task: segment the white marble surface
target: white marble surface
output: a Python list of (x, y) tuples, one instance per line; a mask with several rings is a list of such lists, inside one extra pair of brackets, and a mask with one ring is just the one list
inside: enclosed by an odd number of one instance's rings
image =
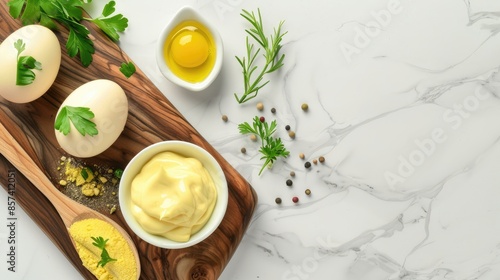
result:
[[(130, 19), (129, 27), (121, 39), (121, 46), (187, 119), (254, 187), (259, 196), (259, 203), (244, 239), (220, 279), (225, 280), (276, 279), (290, 280), (315, 279), (376, 280), (391, 279), (500, 279), (500, 100), (500, 2), (492, 0), (445, 0), (441, 1), (379, 0), (337, 1), (264, 0), (142, 1), (125, 0), (117, 2), (117, 9)], [(154, 50), (160, 30), (180, 7), (187, 4), (196, 8), (218, 27), (225, 43), (225, 60), (221, 74), (214, 84), (204, 92), (193, 93), (180, 89), (162, 77), (155, 63)], [(239, 14), (242, 8), (253, 11), (261, 9), (265, 26), (270, 29), (285, 19), (284, 30), (289, 32), (284, 38), (285, 65), (255, 99), (239, 106), (232, 94), (243, 89), (241, 70), (234, 57), (245, 53), (245, 28), (249, 27)], [(25, 216), (19, 213), (19, 272), (6, 274), (5, 260), (0, 267), (0, 279), (76, 279), (80, 277), (40, 230)], [(237, 125), (261, 114), (278, 122), (278, 134), (292, 154), (258, 176), (261, 163), (257, 145), (238, 133)], [(306, 170), (298, 153), (304, 153), (307, 161), (324, 155), (327, 161)], [(6, 226), (0, 228), (0, 253), (6, 258)], [(297, 133), (296, 139), (290, 139), (283, 127), (288, 124)], [(292, 188), (285, 185), (291, 170), (296, 172)], [(266, 110), (259, 112), (255, 107), (256, 102), (263, 102)], [(0, 191), (0, 205), (6, 205), (6, 193)], [(311, 108), (305, 114), (299, 106), (305, 102)], [(283, 198), (282, 206), (274, 203), (275, 197)], [(297, 205), (291, 201), (293, 195), (301, 199)], [(247, 147), (247, 155), (240, 154), (240, 147)], [(223, 114), (229, 116), (229, 122), (220, 121)], [(307, 187), (313, 192), (309, 197), (303, 193)], [(5, 220), (6, 211), (1, 210), (0, 219)], [(98, 6), (105, 2), (94, 0), (93, 5)], [(273, 106), (278, 112), (274, 115), (269, 112)], [(98, 15), (98, 7), (90, 13)]]

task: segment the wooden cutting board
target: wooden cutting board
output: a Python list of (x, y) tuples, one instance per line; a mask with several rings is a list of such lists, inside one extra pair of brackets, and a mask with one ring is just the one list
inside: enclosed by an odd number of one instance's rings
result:
[[(59, 147), (54, 135), (53, 124), (57, 110), (66, 96), (79, 86), (94, 79), (110, 79), (121, 85), (126, 92), (129, 102), (129, 116), (125, 129), (116, 143), (102, 154), (90, 160), (94, 163), (124, 168), (131, 158), (141, 150), (150, 144), (165, 140), (179, 140), (188, 141), (203, 147), (215, 157), (223, 168), (229, 187), (229, 202), (225, 217), (218, 229), (206, 241), (187, 249), (172, 250), (160, 249), (141, 240), (128, 228), (119, 210), (112, 214), (104, 213), (125, 228), (132, 237), (139, 251), (142, 270), (141, 279), (192, 279), (201, 280), (218, 278), (238, 246), (249, 223), (257, 201), (257, 197), (253, 189), (241, 176), (186, 120), (145, 75), (140, 69), (129, 79), (119, 72), (119, 66), (123, 61), (131, 61), (119, 47), (91, 25), (87, 25), (96, 39), (94, 60), (90, 67), (84, 68), (77, 59), (69, 58), (64, 47), (67, 36), (67, 30), (61, 28), (56, 34), (60, 40), (62, 53), (62, 64), (55, 83), (43, 97), (27, 104), (14, 104), (0, 98), (0, 120), (14, 136), (53, 182), (58, 179), (57, 166), (59, 159), (64, 153)], [(72, 245), (66, 229), (54, 208), (42, 194), (6, 161), (4, 157), (0, 155), (0, 183), (7, 190), (7, 175), (11, 172), (15, 173), (16, 187), (14, 197), (18, 203), (49, 237), (58, 248), (63, 252), (85, 279), (94, 279), (93, 275), (82, 266), (79, 258)], [(21, 26), (20, 22), (11, 18), (8, 13), (7, 0), (0, 0), (0, 42)], [(218, 120), (220, 116), (212, 116)]]

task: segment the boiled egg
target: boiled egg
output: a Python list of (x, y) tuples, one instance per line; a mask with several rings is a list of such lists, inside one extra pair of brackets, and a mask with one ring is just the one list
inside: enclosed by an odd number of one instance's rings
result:
[(95, 115), (90, 121), (94, 123), (97, 130), (97, 134), (92, 136), (88, 134), (82, 135), (76, 128), (73, 122), (70, 122), (70, 126), (69, 133), (65, 134), (59, 130), (55, 130), (57, 140), (62, 149), (71, 155), (82, 158), (86, 158), (95, 156), (103, 152), (107, 149), (116, 141), (123, 130), (128, 116), (128, 101), (124, 90), (116, 83), (112, 81), (104, 79), (99, 79), (83, 84), (72, 92), (61, 105), (56, 116), (56, 120), (64, 106), (87, 108)]
[(185, 7), (179, 10), (160, 35), (157, 53), (157, 61), (160, 69), (163, 75), (176, 84), (195, 91), (201, 90), (205, 88), (213, 82), (220, 71), (222, 63), (223, 51), (222, 41), (218, 33), (212, 24), (211, 24), (192, 8)]
[[(27, 25), (17, 30), (8, 36), (0, 45), (0, 95), (11, 102), (20, 103), (30, 102), (42, 96), (53, 84), (59, 71), (61, 60), (61, 49), (59, 41), (53, 32), (48, 28), (38, 25)], [(31, 70), (35, 75), (34, 79), (31, 84), (21, 85), (16, 85), (18, 70), (17, 72), (18, 58), (22, 56), (30, 56), (40, 63), (41, 69), (35, 69)], [(15, 46), (16, 42), (20, 42), (24, 45), (24, 49), (20, 52)]]

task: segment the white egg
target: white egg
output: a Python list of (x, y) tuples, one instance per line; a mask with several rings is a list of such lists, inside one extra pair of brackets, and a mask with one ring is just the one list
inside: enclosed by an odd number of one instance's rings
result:
[[(11, 102), (20, 103), (30, 102), (42, 96), (53, 84), (57, 76), (61, 62), (61, 49), (59, 41), (53, 32), (48, 28), (38, 25), (27, 25), (17, 30), (8, 36), (0, 45), (0, 95)], [(32, 69), (36, 76), (32, 84), (26, 85), (16, 85), (18, 51), (13, 44), (20, 39), (25, 45), (25, 49), (20, 54), (20, 56), (31, 56), (41, 63), (41, 70)]]
[(94, 114), (94, 118), (90, 120), (95, 123), (98, 134), (93, 136), (87, 135), (83, 136), (74, 126), (70, 121), (70, 131), (66, 136), (58, 130), (55, 130), (56, 137), (59, 144), (67, 153), (76, 157), (85, 158), (92, 157), (101, 153), (110, 147), (117, 139), (123, 130), (128, 116), (128, 101), (126, 95), (121, 87), (116, 83), (112, 81), (103, 79), (99, 79), (84, 84), (72, 92), (61, 105), (56, 116), (58, 115), (62, 108), (66, 106), (79, 107), (88, 107)]

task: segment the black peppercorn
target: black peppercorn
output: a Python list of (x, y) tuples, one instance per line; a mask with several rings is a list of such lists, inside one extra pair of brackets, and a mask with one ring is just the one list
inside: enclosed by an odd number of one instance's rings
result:
[(311, 163), (308, 161), (304, 164), (305, 168), (310, 168), (311, 167)]
[(293, 181), (289, 179), (287, 180), (286, 181), (286, 185), (288, 186), (292, 186), (293, 185)]

